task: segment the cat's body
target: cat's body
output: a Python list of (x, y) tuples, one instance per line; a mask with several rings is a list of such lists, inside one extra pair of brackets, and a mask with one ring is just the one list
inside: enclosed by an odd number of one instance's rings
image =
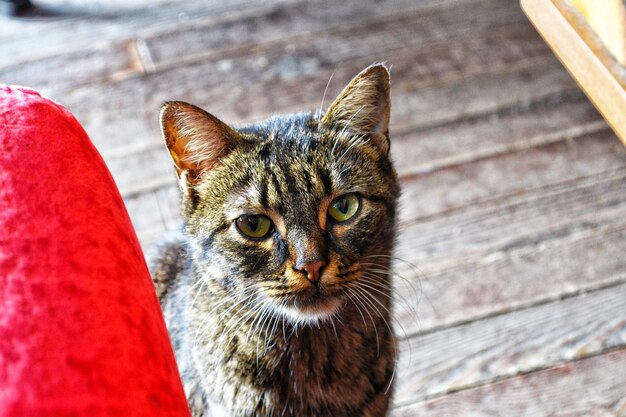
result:
[(359, 74), (324, 115), (295, 115), (276, 118), (236, 131), (200, 110), (184, 103), (167, 103), (162, 114), (164, 134), (182, 182), (185, 229), (162, 244), (152, 272), (194, 416), (262, 417), (385, 416), (388, 407), (395, 364), (395, 340), (389, 324), (391, 307), (389, 273), (398, 191), (396, 176), (388, 157), (389, 83), (386, 68), (374, 65)]

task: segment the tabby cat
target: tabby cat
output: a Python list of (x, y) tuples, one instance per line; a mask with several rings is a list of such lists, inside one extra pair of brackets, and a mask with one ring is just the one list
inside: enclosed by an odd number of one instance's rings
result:
[(161, 111), (162, 131), (178, 175), (182, 192), (184, 225), (181, 232), (162, 243), (151, 268), (193, 416), (264, 417), (370, 417), (387, 415), (396, 358), (396, 342), (390, 326), (391, 295), (389, 270), (399, 189), (395, 172), (389, 157), (390, 79), (386, 67), (374, 64), (357, 75), (325, 112), (274, 117), (261, 123), (235, 129), (190, 103), (166, 102)]

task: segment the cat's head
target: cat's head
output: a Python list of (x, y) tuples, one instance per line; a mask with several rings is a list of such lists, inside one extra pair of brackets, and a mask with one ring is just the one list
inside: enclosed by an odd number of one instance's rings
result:
[(183, 213), (187, 231), (191, 237), (196, 264), (207, 279), (215, 280), (242, 300), (254, 300), (296, 321), (312, 322), (332, 316), (348, 301), (354, 286), (366, 285), (379, 291), (388, 292), (387, 268), (393, 240), (397, 198), (399, 193), (396, 175), (389, 158), (390, 81), (387, 69), (381, 65), (374, 65), (361, 72), (343, 91), (325, 113), (278, 116), (257, 124), (235, 129), (195, 106), (181, 102), (167, 102), (161, 112), (163, 134), (178, 174), (183, 196)]

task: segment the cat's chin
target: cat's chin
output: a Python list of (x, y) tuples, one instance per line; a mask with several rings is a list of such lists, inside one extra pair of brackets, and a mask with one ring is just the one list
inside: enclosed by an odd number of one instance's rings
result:
[(279, 306), (280, 312), (295, 324), (318, 324), (322, 322), (327, 321), (337, 314), (344, 304), (344, 299), (337, 297), (333, 297), (322, 300), (317, 300), (297, 305)]

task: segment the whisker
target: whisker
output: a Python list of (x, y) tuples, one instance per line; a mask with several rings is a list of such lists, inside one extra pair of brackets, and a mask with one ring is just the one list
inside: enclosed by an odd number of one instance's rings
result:
[[(355, 288), (355, 291), (359, 291), (362, 292), (363, 297), (369, 301), (369, 304), (383, 321), (391, 334), (394, 334), (393, 330), (388, 322), (378, 309), (373, 303), (372, 300), (379, 304), (389, 315), (390, 318), (396, 322), (404, 334), (405, 336), (405, 340), (407, 340), (409, 344), (409, 363), (412, 363), (413, 352), (412, 351), (412, 346), (406, 331), (399, 321), (395, 319), (387, 307), (371, 294), (367, 293), (368, 292), (361, 288)], [(396, 371), (397, 363), (397, 358), (394, 362), (394, 371), (392, 376), (392, 380), (395, 375)], [(390, 385), (391, 387), (391, 380)]]
[[(371, 285), (370, 286), (370, 282), (366, 279), (368, 278), (363, 276), (361, 280), (355, 281), (355, 286), (364, 287), (376, 292), (382, 296), (390, 300), (392, 299), (392, 295), (383, 291), (382, 290)], [(380, 287), (382, 288), (391, 290), (390, 289), (390, 288)], [(388, 308), (386, 310), (389, 312)]]
[(238, 294), (235, 294), (228, 297), (222, 301), (207, 313), (204, 314), (202, 319), (199, 325), (194, 338), (193, 346), (195, 347), (198, 336), (198, 334), (203, 328), (207, 320), (211, 317), (211, 313), (217, 308), (220, 306), (232, 301), (236, 300)]
[[(423, 298), (427, 301), (430, 307), (435, 311), (437, 310), (429, 298), (423, 291), (420, 284), (419, 290), (414, 286), (414, 282), (411, 281), (399, 274), (394, 272), (390, 272), (391, 278), (401, 280), (404, 284), (396, 285), (392, 285), (394, 295), (404, 302), (400, 304), (409, 315), (415, 319), (420, 328), (420, 321), (417, 309)], [(408, 290), (409, 294), (406, 298), (400, 290)], [(387, 273), (382, 271), (373, 269), (367, 270), (370, 272)], [(415, 300), (414, 302), (410, 302), (410, 300)]]
[(391, 293), (390, 298), (400, 301), (398, 304), (403, 307), (412, 318), (417, 318), (417, 311), (412, 303), (401, 293), (397, 287), (392, 286), (390, 287), (381, 283), (376, 281), (379, 277), (374, 275), (371, 275), (365, 272), (361, 272), (361, 280), (371, 285), (379, 288), (382, 290), (390, 289)]
[[(205, 285), (208, 281), (209, 280), (206, 280), (204, 276), (198, 281), (202, 283), (201, 284), (197, 291), (196, 296), (195, 294), (194, 298), (189, 306), (187, 311), (191, 311), (195, 305), (195, 304)], [(195, 287), (196, 283), (192, 288)], [(191, 291), (191, 287), (190, 290), (188, 291)]]
[[(424, 296), (434, 311), (436, 309), (426, 294), (423, 293), (419, 279), (419, 277), (425, 277), (424, 273), (416, 266), (410, 262), (394, 256), (380, 254), (378, 255), (372, 255), (364, 257), (363, 259), (369, 259), (378, 257), (402, 262), (409, 266), (414, 271), (417, 278), (417, 282), (410, 280), (397, 272), (392, 271), (388, 266), (370, 262), (362, 262), (361, 265), (367, 267), (368, 265), (377, 266), (385, 269), (385, 271), (400, 279), (405, 282), (413, 293), (418, 303), (421, 301), (422, 296)], [(420, 285), (419, 295), (414, 284)]]
[[(229, 333), (230, 329), (236, 325), (239, 321), (237, 317), (239, 313), (245, 309), (247, 305), (240, 305), (238, 309), (232, 314), (227, 318), (225, 325), (221, 328), (221, 332), (217, 340), (219, 340), (217, 350), (220, 351), (222, 350), (222, 345), (225, 338)], [(218, 329), (214, 329), (214, 336)], [(247, 312), (242, 315), (244, 318), (248, 312)]]
[[(261, 326), (259, 330), (259, 336), (257, 339), (256, 347), (257, 365), (258, 367), (259, 355), (259, 343), (261, 340), (261, 333), (265, 336), (267, 336), (265, 329), (266, 322), (270, 319), (271, 315), (271, 306), (270, 306), (266, 304), (262, 317), (263, 317)], [(266, 342), (264, 342), (264, 348)]]
[(398, 357), (396, 352), (396, 356), (394, 360), (394, 366), (391, 378), (390, 379), (389, 383), (385, 391), (385, 393), (386, 395), (389, 391), (395, 378), (398, 365)]
[(241, 322), (238, 328), (233, 332), (229, 341), (229, 345), (233, 341), (240, 329), (245, 325), (247, 320), (256, 313), (256, 306), (260, 302), (257, 300), (253, 300), (247, 303), (233, 315), (233, 317), (237, 315), (242, 309), (248, 308), (248, 311), (243, 314), (237, 321), (228, 328), (225, 327), (220, 338), (220, 342), (218, 345), (218, 351), (220, 350), (223, 342), (222, 336), (227, 336), (229, 330), (234, 328), (236, 326)]
[(363, 297), (368, 304), (383, 321), (392, 335), (394, 333), (385, 317), (377, 307), (374, 303), (375, 302), (386, 312), (391, 315), (389, 309), (376, 298), (359, 286), (355, 286), (354, 290), (363, 296)]
[(204, 273), (197, 281), (197, 282), (192, 285), (181, 297), (181, 301), (189, 295), (190, 292), (194, 290), (196, 286), (200, 285), (204, 285), (206, 279), (208, 275), (208, 273)]
[(321, 102), (319, 110), (318, 125), (321, 121), (322, 116), (323, 118), (323, 107), (326, 95), (330, 84), (337, 70), (337, 67), (332, 73), (326, 85)]
[(256, 316), (250, 325), (250, 327), (248, 330), (246, 337), (246, 344), (248, 343), (250, 338), (251, 334), (254, 335), (256, 331), (256, 327), (261, 318), (262, 314), (265, 310), (267, 307), (265, 301), (261, 301), (262, 308), (258, 310), (257, 309), (257, 314)]
[(359, 294), (356, 290), (357, 289), (356, 287), (352, 287), (353, 295), (354, 295), (356, 299), (360, 299), (362, 307), (364, 307), (366, 313), (369, 317), (371, 322), (374, 329), (375, 334), (377, 343), (377, 356), (381, 355), (380, 354), (380, 342), (377, 328), (374, 320), (367, 307), (367, 306), (362, 298), (363, 296)]
[(365, 329), (368, 327), (363, 314), (361, 310), (355, 300), (352, 296), (349, 291), (345, 294), (348, 298), (353, 304), (357, 309), (357, 310), (362, 318), (362, 319)]
[[(239, 298), (235, 296), (231, 296), (217, 305), (212, 308), (209, 312), (205, 314), (196, 332), (194, 337), (193, 346), (195, 347), (200, 333), (207, 321), (212, 315), (213, 311), (220, 306)], [(225, 315), (229, 313), (233, 309), (239, 305), (237, 303), (233, 303), (233, 305), (228, 308), (223, 312), (216, 318), (216, 322), (220, 322)], [(245, 302), (256, 295), (256, 292), (255, 292), (240, 300), (239, 304)], [(240, 293), (241, 295), (251, 289), (246, 289)]]
[[(270, 339), (274, 339), (274, 337), (278, 329), (279, 323), (280, 321), (284, 321), (284, 318), (283, 318), (277, 314), (273, 314), (274, 320), (274, 324), (271, 328), (270, 333)], [(266, 349), (269, 349), (269, 345), (268, 348)]]

